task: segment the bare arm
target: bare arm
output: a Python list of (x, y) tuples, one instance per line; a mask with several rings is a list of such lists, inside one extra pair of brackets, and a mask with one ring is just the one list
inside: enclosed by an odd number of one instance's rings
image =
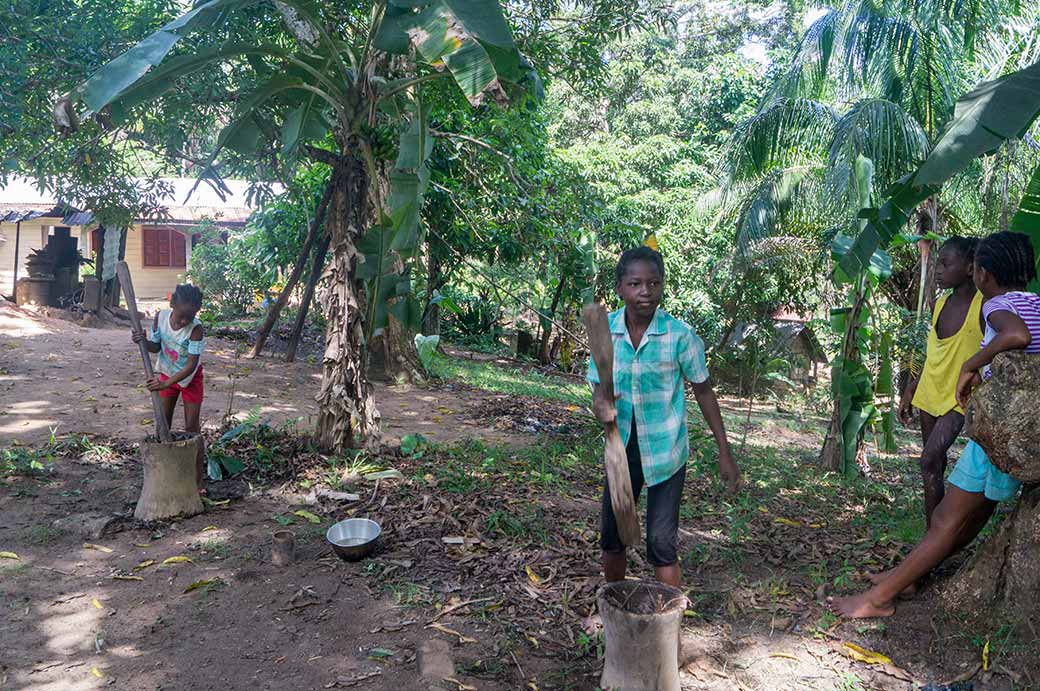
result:
[[(140, 342), (143, 338), (145, 341), (146, 349), (151, 353), (158, 353), (161, 348), (161, 343), (156, 343), (146, 339), (144, 333), (140, 331), (132, 331), (132, 340), (135, 344)], [(157, 324), (158, 316), (156, 316), (153, 321), (153, 331), (158, 328)]]
[(718, 460), (720, 477), (725, 483), (729, 492), (736, 492), (742, 487), (742, 481), (739, 469), (733, 459), (717, 398), (709, 380), (699, 383), (694, 383), (693, 388), (696, 400), (719, 448)]
[(920, 377), (911, 377), (900, 399), (898, 414), (901, 421), (904, 425), (910, 424), (913, 419), (913, 409), (912, 402), (919, 384)]
[(979, 378), (979, 371), (991, 363), (997, 354), (1012, 350), (1023, 350), (1032, 343), (1032, 336), (1022, 319), (1011, 311), (1001, 310), (989, 314), (989, 324), (997, 333), (993, 340), (963, 364), (957, 387), (957, 399), (962, 407), (966, 405), (972, 391)]

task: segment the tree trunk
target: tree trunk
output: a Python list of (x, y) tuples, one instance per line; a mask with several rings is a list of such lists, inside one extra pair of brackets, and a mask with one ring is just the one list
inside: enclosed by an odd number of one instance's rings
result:
[(1040, 622), (1040, 614), (1033, 604), (1040, 600), (1040, 430), (1035, 423), (1036, 402), (1040, 396), (1040, 369), (1035, 356), (1019, 352), (998, 355), (993, 362), (991, 378), (974, 393), (966, 413), (967, 434), (980, 445), (997, 468), (1026, 483), (1014, 512), (958, 572), (941, 594), (944, 608), (951, 613), (974, 620), (981, 616), (990, 622), (1005, 618), (1031, 617), (1030, 627)]
[(105, 304), (106, 283), (102, 280), (105, 251), (105, 238), (106, 232), (103, 226), (99, 226), (97, 232), (100, 239), (99, 245), (95, 250), (95, 274), (99, 282), (99, 287), (96, 304), (91, 307), (100, 314), (102, 308)]
[(192, 516), (202, 512), (204, 507), (198, 491), (197, 474), (205, 456), (204, 439), (201, 434), (179, 433), (174, 441), (165, 443), (146, 441), (140, 445), (143, 485), (134, 513), (135, 518), (142, 521), (163, 520), (178, 516)]
[(278, 298), (270, 307), (263, 323), (258, 332), (256, 341), (251, 351), (246, 357), (251, 359), (259, 355), (282, 310), (285, 306), (301, 275), (317, 239), (325, 218), (332, 192), (331, 193), (331, 180), (323, 194), (309, 228), (306, 238), (286, 283)]
[[(551, 339), (553, 331), (553, 325), (552, 321), (541, 319), (545, 324), (541, 338), (539, 349), (539, 360), (541, 364), (546, 365), (551, 364)], [(549, 317), (555, 318), (563, 292), (565, 284), (565, 279), (561, 274), (549, 312)]]
[(428, 244), (427, 259), (427, 275), (425, 303), (427, 306), (421, 326), (422, 334), (427, 335), (440, 335), (440, 305), (431, 304), (434, 292), (444, 285), (441, 269), (441, 260), (430, 244)]
[(385, 329), (373, 339), (372, 350), (380, 352), (381, 356), (375, 369), (381, 369), (387, 381), (394, 383), (418, 383), (425, 380), (424, 369), (415, 347), (413, 334), (391, 314)]
[(362, 293), (356, 274), (357, 243), (367, 229), (372, 210), (368, 197), (369, 182), (363, 161), (348, 154), (334, 165), (330, 187), (332, 191), (326, 227), (331, 242), (332, 256), (327, 269), (321, 299), (326, 317), (325, 350), (323, 356), (323, 382), (317, 398), (319, 406), (316, 434), (319, 445), (326, 450), (339, 451), (352, 446), (361, 438), (374, 447), (379, 442), (379, 414), (376, 408), (371, 386), (366, 377)]
[(293, 362), (307, 317), (316, 286), (321, 276), (330, 244), (330, 237), (327, 232), (322, 235), (322, 241), (314, 252), (311, 269), (295, 322), (290, 336), (285, 357), (286, 362)]

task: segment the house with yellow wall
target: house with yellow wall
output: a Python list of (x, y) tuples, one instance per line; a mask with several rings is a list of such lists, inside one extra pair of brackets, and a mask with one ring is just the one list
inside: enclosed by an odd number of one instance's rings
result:
[[(164, 180), (172, 187), (172, 193), (163, 201), (165, 208), (161, 218), (136, 220), (126, 232), (125, 259), (129, 267), (137, 296), (143, 299), (164, 299), (183, 279), (191, 258), (192, 249), (200, 240), (198, 229), (200, 222), (209, 221), (228, 232), (243, 226), (254, 209), (247, 201), (248, 181), (224, 180), (227, 188), (222, 198), (210, 185), (187, 178), (172, 178)], [(5, 184), (0, 180), (0, 296), (12, 297), (16, 280), (27, 277), (26, 262), (33, 249), (42, 249), (58, 227), (68, 227), (84, 257), (92, 259), (97, 253), (104, 231), (95, 221), (91, 212), (40, 190), (33, 181), (12, 176)]]

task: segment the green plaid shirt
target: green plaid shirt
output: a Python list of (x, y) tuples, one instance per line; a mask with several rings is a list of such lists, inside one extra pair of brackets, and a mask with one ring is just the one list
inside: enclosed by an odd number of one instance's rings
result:
[[(689, 455), (689, 448), (683, 379), (700, 384), (708, 379), (703, 342), (687, 324), (670, 316), (661, 309), (657, 310), (638, 348), (634, 347), (628, 334), (623, 308), (610, 314), (609, 319), (614, 349), (614, 371), (615, 393), (622, 395), (617, 403), (620, 436), (626, 447), (633, 428), (628, 421), (635, 420), (638, 442), (646, 484), (650, 486), (666, 481), (685, 464)], [(594, 363), (590, 360), (587, 380), (593, 384), (599, 383), (599, 376)]]

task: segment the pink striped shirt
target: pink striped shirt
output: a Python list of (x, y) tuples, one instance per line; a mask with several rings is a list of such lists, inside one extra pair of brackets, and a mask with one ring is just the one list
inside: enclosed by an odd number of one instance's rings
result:
[[(1033, 354), (1040, 353), (1040, 295), (1029, 292), (1014, 291), (997, 296), (988, 300), (983, 304), (982, 313), (986, 321), (985, 333), (981, 346), (985, 347), (996, 337), (997, 332), (990, 324), (989, 319), (992, 314), (999, 311), (1006, 311), (1011, 312), (1022, 319), (1032, 337), (1030, 345), (1026, 347), (1025, 352)], [(988, 376), (989, 367), (985, 367), (984, 376)]]

